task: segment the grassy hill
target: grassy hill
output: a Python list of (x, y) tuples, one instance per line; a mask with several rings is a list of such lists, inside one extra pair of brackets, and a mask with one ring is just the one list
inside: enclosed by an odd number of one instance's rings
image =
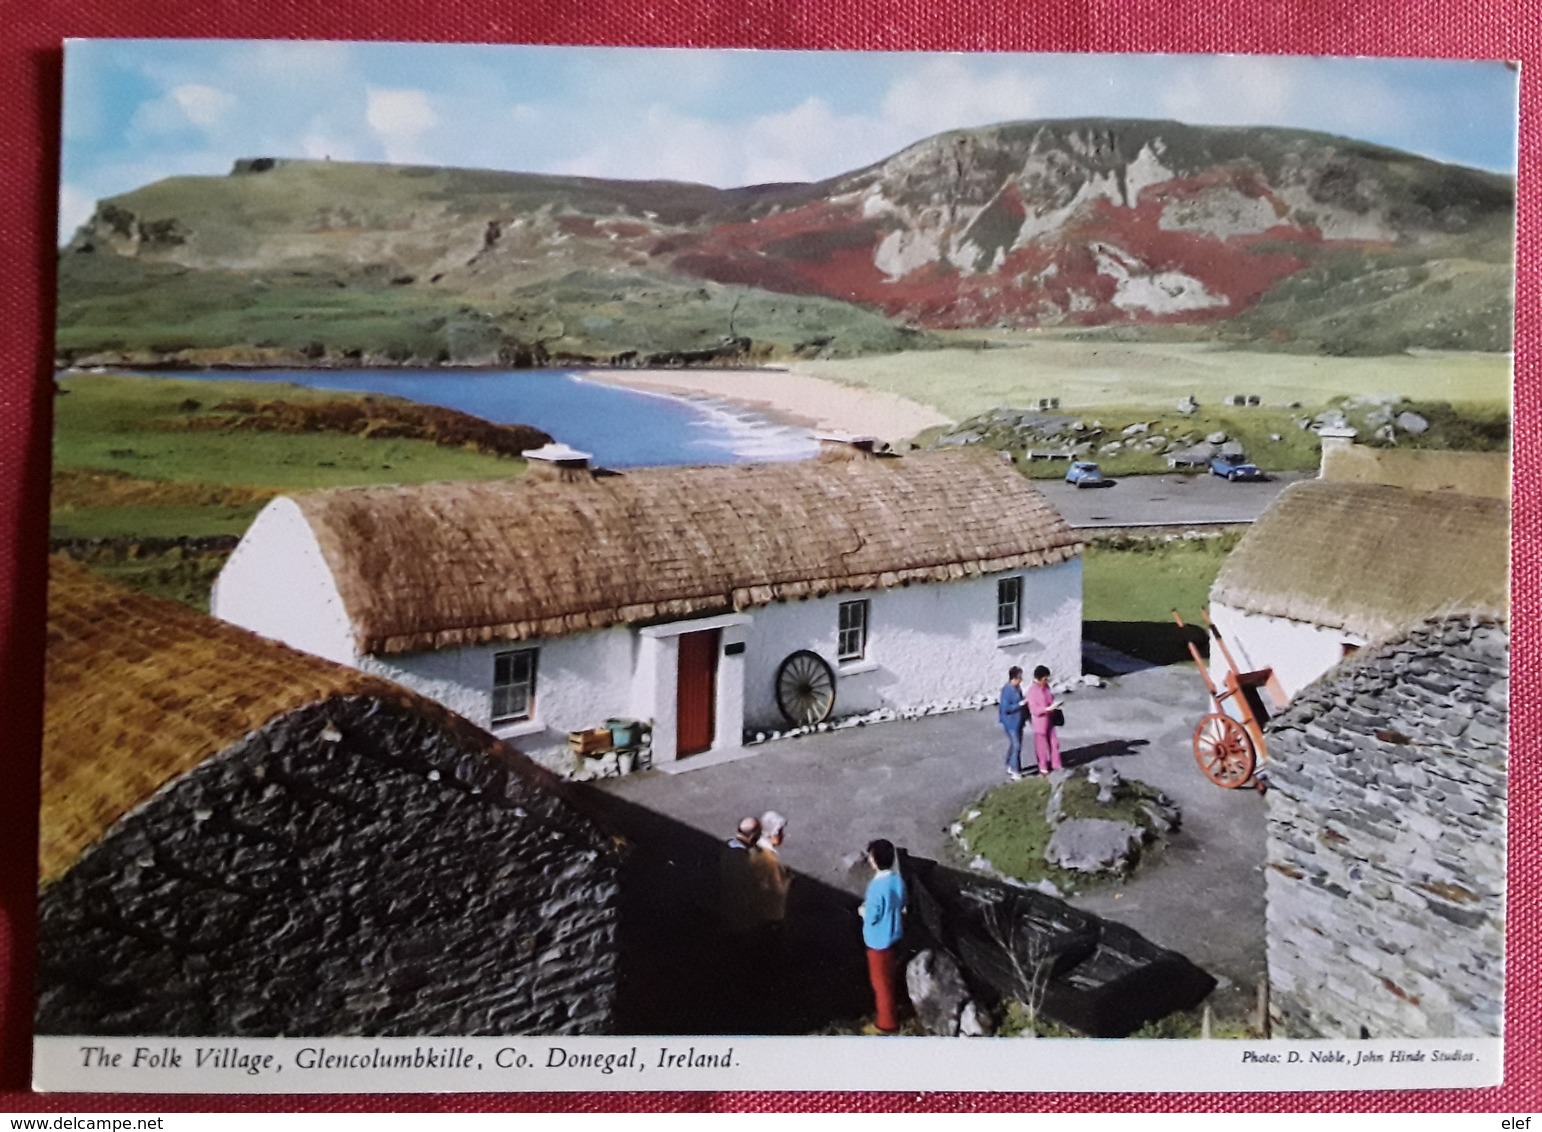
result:
[(1514, 180), (1343, 138), (1294, 130), (1193, 127), (1181, 123), (1088, 119), (1017, 122), (935, 135), (873, 165), (817, 183), (738, 188), (324, 161), (246, 158), (229, 175), (173, 177), (102, 202), (59, 256), (59, 356), (63, 363), (337, 365), (745, 364), (794, 358), (853, 358), (934, 348), (948, 329), (1098, 328), (1124, 338), (1166, 340), (1174, 327), (1255, 350), (1337, 355), (1390, 354), (1412, 347), (1499, 351), (1510, 348)]
[[(429, 440), (323, 431), (273, 431), (235, 426), (220, 428), (188, 427), (226, 401), (290, 402), (315, 408), (364, 398), (288, 385), (82, 374), (59, 381), (55, 410), (53, 536), (57, 539), (202, 537), (241, 534), (265, 501), (284, 491), (383, 483), (415, 483), (446, 479), (488, 479), (520, 474), (524, 461), (439, 445)], [(405, 412), (417, 408), (408, 402), (399, 402)]]

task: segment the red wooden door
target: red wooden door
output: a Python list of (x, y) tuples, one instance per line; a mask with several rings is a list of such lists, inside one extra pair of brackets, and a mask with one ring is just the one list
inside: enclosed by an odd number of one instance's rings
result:
[(720, 635), (719, 629), (681, 635), (679, 640), (677, 723), (677, 756), (681, 757), (706, 751), (712, 746), (715, 727), (715, 691)]

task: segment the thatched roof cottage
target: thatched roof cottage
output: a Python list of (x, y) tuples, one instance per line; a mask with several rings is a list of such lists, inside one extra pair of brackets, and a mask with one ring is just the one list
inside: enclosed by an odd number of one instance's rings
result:
[(1278, 1030), (1291, 1037), (1364, 1038), (1498, 1037), (1503, 1025), (1507, 802), (1508, 632), (1502, 621), (1455, 616), (1418, 625), (1395, 641), (1367, 648), (1307, 689), (1270, 726), (1266, 896), (1271, 1004)]
[[(1346, 657), (1366, 645), (1400, 636), (1428, 618), (1455, 612), (1504, 617), (1508, 607), (1509, 506), (1506, 500), (1446, 491), (1421, 491), (1380, 484), (1314, 480), (1291, 485), (1261, 517), (1227, 558), (1210, 592), (1210, 616), (1241, 667), (1248, 670), (1271, 669), (1286, 701)], [(1212, 665), (1222, 671), (1219, 650), (1212, 650)]]
[(860, 441), (830, 444), (817, 460), (772, 465), (645, 469), (616, 474), (589, 469), (584, 455), (557, 447), (532, 454), (531, 474), (509, 481), (339, 490), (276, 498), (256, 519), (216, 582), (212, 608), (218, 616), (319, 655), (391, 677), (532, 750), (613, 716), (651, 721), (655, 761), (740, 745), (747, 730), (774, 730), (882, 708), (917, 709), (994, 698), (1009, 666), (1046, 663), (1060, 675), (1080, 672), (1081, 567), (1079, 539), (1038, 491), (1008, 465), (984, 454), (949, 452), (895, 456)]
[(618, 862), (612, 842), (564, 795), (565, 786), (515, 751), (430, 701), (375, 677), (300, 653), (180, 606), (118, 587), (63, 559), (51, 567), (41, 814), (38, 1033), (103, 1035), (405, 1035), (605, 1032), (611, 1024), (617, 985)]

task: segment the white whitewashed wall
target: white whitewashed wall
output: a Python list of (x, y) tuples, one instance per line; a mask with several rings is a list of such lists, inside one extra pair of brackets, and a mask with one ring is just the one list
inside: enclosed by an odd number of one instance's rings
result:
[[(856, 714), (883, 708), (924, 707), (998, 693), (1011, 666), (1048, 665), (1058, 678), (1081, 674), (1082, 563), (1080, 558), (1048, 567), (1009, 572), (1003, 575), (774, 604), (753, 610), (754, 622), (748, 637), (745, 700), (746, 726), (752, 730), (786, 728), (775, 701), (774, 678), (780, 663), (794, 651), (807, 648), (822, 655), (837, 673), (836, 716)], [(868, 651), (863, 663), (841, 666), (836, 661), (840, 603), (861, 598), (869, 600)], [(1023, 576), (1022, 634), (1003, 638), (996, 633), (997, 579), (1014, 574)]]
[(297, 505), (290, 498), (277, 497), (260, 511), (221, 571), (212, 589), (210, 607), (213, 616), (326, 659), (356, 667), (359, 660), (343, 601), (311, 529)]
[[(363, 658), (360, 668), (404, 685), (440, 703), (474, 723), (521, 746), (531, 736), (537, 745), (541, 739), (565, 740), (566, 732), (599, 724), (609, 717), (629, 717), (635, 649), (635, 633), (625, 628), (615, 628), (554, 639), (477, 645), (435, 651)], [(491, 726), (491, 697), (496, 653), (525, 648), (538, 648), (534, 721)], [(553, 736), (541, 736), (542, 730), (554, 732)]]
[[(1366, 639), (1339, 629), (1331, 629), (1300, 621), (1242, 611), (1219, 603), (1212, 603), (1209, 610), (1212, 621), (1221, 633), (1239, 666), (1246, 671), (1272, 668), (1286, 696), (1291, 699), (1344, 658), (1344, 644), (1364, 645)], [(1212, 678), (1219, 682), (1227, 672), (1227, 665), (1220, 649), (1212, 644), (1209, 661)]]

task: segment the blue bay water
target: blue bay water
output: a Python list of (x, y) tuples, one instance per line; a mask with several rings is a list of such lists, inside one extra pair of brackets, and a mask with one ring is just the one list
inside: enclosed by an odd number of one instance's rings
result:
[(389, 395), (461, 411), (497, 423), (523, 423), (539, 428), (559, 441), (592, 454), (597, 464), (617, 468), (657, 465), (715, 464), (795, 460), (811, 456), (818, 447), (809, 429), (777, 422), (757, 412), (722, 401), (638, 391), (582, 378), (579, 374), (561, 370), (461, 371), (360, 370), (253, 370), (155, 375), (298, 384), (315, 388)]

